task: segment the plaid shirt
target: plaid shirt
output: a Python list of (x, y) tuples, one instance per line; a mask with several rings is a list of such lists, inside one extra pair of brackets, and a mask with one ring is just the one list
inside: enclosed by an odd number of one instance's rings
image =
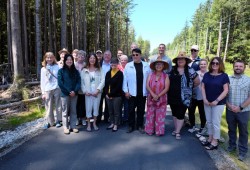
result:
[[(250, 97), (250, 77), (246, 76), (247, 75), (242, 75), (238, 77), (237, 77), (234, 75), (230, 76), (229, 77), (230, 83), (229, 88), (229, 92), (227, 97), (227, 101), (232, 104), (238, 106), (239, 106)], [(250, 111), (250, 105), (249, 105), (243, 109), (242, 112), (249, 111)]]

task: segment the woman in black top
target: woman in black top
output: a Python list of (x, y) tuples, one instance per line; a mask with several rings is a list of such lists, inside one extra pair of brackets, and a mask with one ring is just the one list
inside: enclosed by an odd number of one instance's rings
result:
[(111, 125), (106, 129), (112, 129), (113, 132), (116, 132), (118, 129), (118, 124), (121, 112), (121, 108), (123, 92), (122, 89), (123, 78), (123, 74), (118, 68), (118, 64), (119, 62), (117, 58), (112, 58), (111, 61), (111, 67), (110, 71), (108, 71), (105, 77), (105, 85), (104, 89), (108, 106), (110, 118)]

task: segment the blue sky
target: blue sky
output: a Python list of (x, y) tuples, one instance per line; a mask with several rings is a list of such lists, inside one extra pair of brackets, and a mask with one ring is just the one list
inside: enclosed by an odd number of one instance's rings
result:
[(186, 20), (189, 22), (189, 27), (191, 24), (191, 19), (194, 14), (200, 3), (206, 2), (206, 0), (134, 0), (134, 4), (138, 4), (134, 8), (130, 17), (131, 21), (131, 24), (135, 29), (137, 39), (140, 35), (145, 40), (149, 40), (151, 45), (151, 52), (155, 48), (161, 43), (165, 43), (166, 44), (171, 42), (177, 34), (181, 32), (184, 27)]

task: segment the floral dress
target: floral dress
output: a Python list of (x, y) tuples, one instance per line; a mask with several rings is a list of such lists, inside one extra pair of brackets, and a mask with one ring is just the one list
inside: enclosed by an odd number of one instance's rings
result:
[[(159, 101), (154, 101), (150, 93), (147, 98), (147, 110), (145, 128), (145, 132), (150, 135), (151, 135), (155, 132), (156, 135), (164, 135), (165, 131), (165, 120), (167, 104), (167, 94), (162, 95), (158, 100)], [(150, 77), (149, 84), (149, 86), (153, 92), (157, 95), (161, 93), (164, 90), (165, 86), (165, 81), (168, 75), (167, 74), (163, 72), (157, 80), (157, 78), (155, 73), (152, 73)]]

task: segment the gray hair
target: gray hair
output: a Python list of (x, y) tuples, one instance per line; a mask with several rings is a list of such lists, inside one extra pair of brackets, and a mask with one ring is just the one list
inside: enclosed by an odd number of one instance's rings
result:
[(123, 58), (127, 60), (128, 60), (128, 59), (127, 55), (121, 55), (120, 58), (120, 60)]
[(80, 55), (86, 57), (86, 52), (82, 50), (80, 50), (77, 52), (77, 56)]

